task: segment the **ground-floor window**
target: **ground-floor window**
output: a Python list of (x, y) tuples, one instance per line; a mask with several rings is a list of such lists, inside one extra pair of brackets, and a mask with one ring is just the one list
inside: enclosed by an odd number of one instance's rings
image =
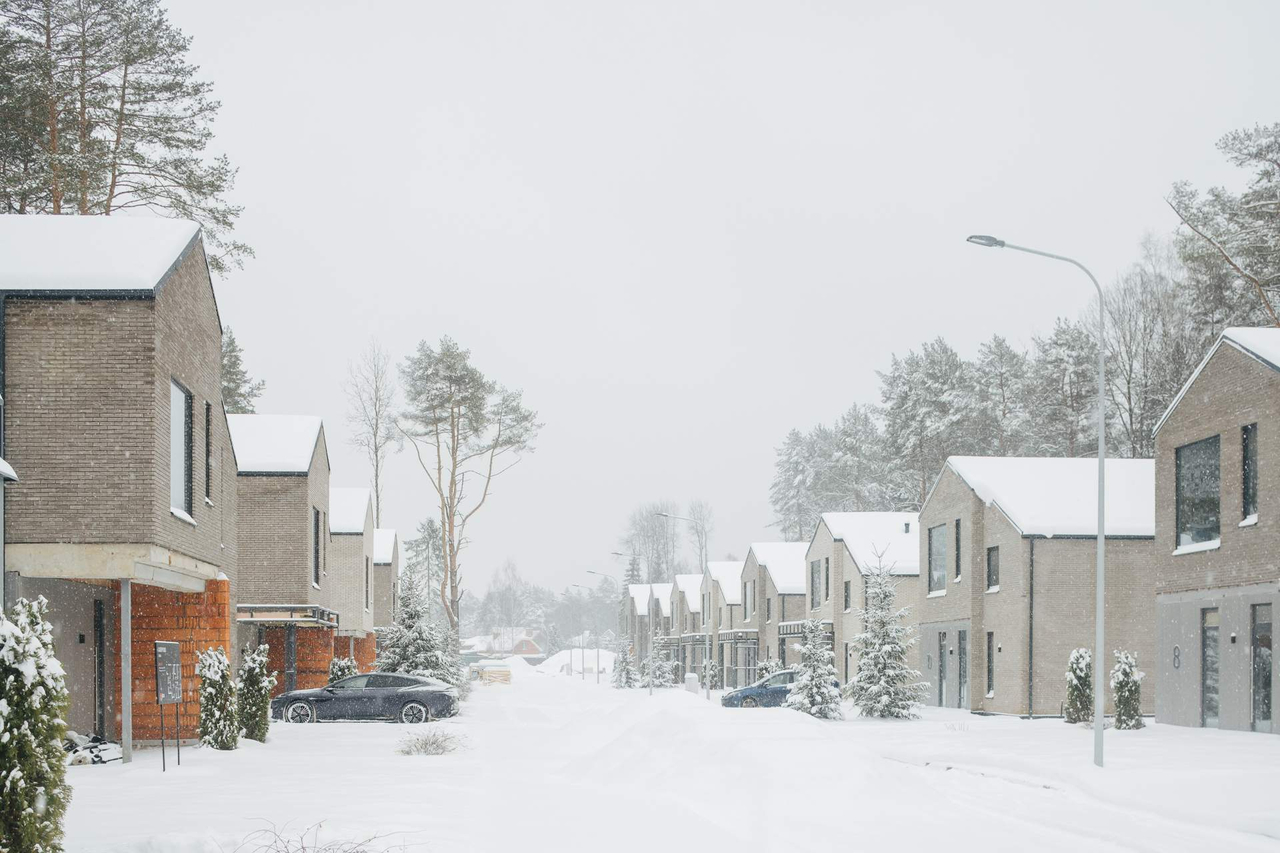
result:
[(1272, 732), (1272, 604), (1257, 604), (1252, 606), (1251, 647), (1252, 679), (1252, 727), (1254, 731)]
[(1207, 727), (1217, 727), (1219, 723), (1219, 644), (1220, 616), (1218, 608), (1207, 608), (1202, 610), (1201, 643), (1201, 725)]

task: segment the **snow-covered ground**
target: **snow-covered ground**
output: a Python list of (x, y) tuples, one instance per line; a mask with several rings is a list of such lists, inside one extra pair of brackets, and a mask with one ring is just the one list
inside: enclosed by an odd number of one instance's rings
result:
[(68, 816), (67, 851), (252, 852), (255, 846), (237, 847), (249, 832), (272, 825), (299, 831), (323, 821), (322, 841), (383, 837), (369, 848), (443, 851), (812, 850), (1252, 851), (1280, 849), (1280, 737), (1153, 726), (1138, 732), (1107, 732), (1108, 768), (1091, 766), (1091, 732), (1053, 720), (1031, 722), (932, 709), (911, 723), (858, 720), (827, 724), (784, 709), (728, 710), (683, 690), (619, 691), (575, 677), (545, 675), (528, 669), (516, 673), (513, 684), (476, 688), (459, 718), (434, 724), (466, 739), (462, 750), (443, 757), (400, 756), (395, 749), (409, 727), (378, 723), (273, 725), (269, 744), (246, 743), (234, 753), (184, 748), (182, 767), (161, 775), (159, 751), (141, 751), (131, 766), (71, 767), (74, 796)]

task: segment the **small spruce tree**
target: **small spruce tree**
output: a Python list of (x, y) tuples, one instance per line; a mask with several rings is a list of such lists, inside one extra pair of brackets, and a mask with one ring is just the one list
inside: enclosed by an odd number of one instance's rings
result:
[(1141, 711), (1140, 683), (1146, 674), (1138, 669), (1136, 656), (1128, 651), (1118, 650), (1114, 652), (1117, 661), (1110, 675), (1110, 685), (1114, 695), (1115, 709), (1115, 728), (1122, 730), (1136, 730), (1144, 727)]
[(1067, 694), (1064, 710), (1064, 720), (1069, 723), (1089, 722), (1093, 720), (1092, 689), (1092, 666), (1091, 651), (1086, 648), (1077, 648), (1071, 652), (1066, 674)]
[(240, 728), (235, 680), (232, 675), (231, 666), (223, 648), (209, 648), (198, 655), (196, 671), (201, 680), (199, 733), (202, 743), (215, 749), (232, 750), (237, 748)]
[(42, 596), (34, 601), (18, 599), (10, 621), (0, 610), (0, 849), (14, 853), (61, 853), (63, 836), (62, 821), (72, 793), (65, 780), (64, 723), (68, 701), (63, 667), (55, 656), (51, 626), (45, 619), (48, 603)]
[(709, 684), (709, 689), (714, 690), (722, 689), (722, 679), (720, 669), (716, 661), (713, 659), (708, 661), (705, 667), (705, 676)]
[(840, 703), (840, 692), (836, 685), (836, 672), (834, 664), (834, 655), (825, 638), (821, 622), (810, 619), (803, 622), (801, 631), (800, 660), (797, 668), (797, 677), (791, 686), (786, 703), (787, 708), (804, 712), (821, 719), (844, 719)]
[(358, 666), (355, 660), (349, 657), (334, 657), (331, 661), (329, 668), (328, 683), (332, 684), (339, 680), (359, 674)]
[(237, 685), (240, 723), (243, 736), (251, 740), (265, 743), (269, 727), (270, 705), (273, 689), (277, 682), (276, 672), (268, 672), (268, 661), (269, 645), (263, 644), (253, 649), (245, 649)]
[(639, 683), (640, 677), (635, 664), (634, 649), (628, 644), (623, 642), (618, 649), (614, 661), (612, 676), (612, 686), (619, 689), (627, 689), (636, 687)]
[(926, 684), (920, 681), (920, 673), (908, 666), (907, 655), (916, 640), (910, 627), (903, 624), (909, 612), (908, 608), (894, 609), (896, 587), (889, 570), (880, 563), (864, 577), (866, 592), (866, 607), (858, 611), (864, 630), (852, 638), (852, 645), (858, 661), (856, 670), (846, 689), (846, 696), (854, 702), (863, 716), (889, 718), (914, 719), (919, 716), (915, 709), (924, 699)]

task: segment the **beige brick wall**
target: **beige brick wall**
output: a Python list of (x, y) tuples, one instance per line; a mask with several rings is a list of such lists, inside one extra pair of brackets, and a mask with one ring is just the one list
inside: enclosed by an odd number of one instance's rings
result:
[(396, 595), (399, 575), (399, 555), (397, 550), (392, 563), (375, 564), (374, 571), (375, 576), (373, 621), (376, 628), (387, 627), (394, 623)]
[(374, 523), (371, 503), (366, 513), (365, 528), (363, 534), (333, 534), (330, 539), (330, 550), (325, 592), (328, 607), (338, 612), (340, 617), (339, 632), (345, 634), (373, 632), (374, 626), (372, 597), (366, 607), (365, 582), (366, 565), (370, 572), (370, 597), (376, 595), (376, 577), (372, 575), (373, 539)]

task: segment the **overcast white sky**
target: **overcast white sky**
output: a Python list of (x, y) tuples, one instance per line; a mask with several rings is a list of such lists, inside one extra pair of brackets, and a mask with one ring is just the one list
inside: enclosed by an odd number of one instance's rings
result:
[[(876, 369), (938, 334), (967, 356), (996, 331), (1024, 345), (1059, 314), (1076, 316), (1091, 296), (1086, 279), (1043, 260), (969, 247), (963, 237), (975, 231), (1078, 256), (1107, 281), (1134, 259), (1142, 235), (1177, 224), (1162, 200), (1173, 181), (1240, 182), (1213, 145), (1229, 129), (1280, 120), (1273, 57), (1280, 7), (1276, 2), (935, 3), (665, 2), (430, 2), (361, 4), (171, 0), (172, 18), (195, 40), (193, 55), (223, 103), (216, 143), (241, 169), (234, 200), (246, 207), (238, 232), (258, 256), (217, 286), (222, 314), (246, 348), (249, 370), (268, 383), (258, 411), (324, 416), (336, 485), (364, 485), (369, 469), (348, 445), (342, 382), (350, 359), (375, 336), (398, 360), (421, 340), (453, 335), (495, 379), (521, 389), (546, 424), (535, 454), (505, 477), (475, 523), (463, 577), (476, 595), (508, 556), (531, 578), (554, 587), (591, 581), (585, 570), (608, 570), (628, 511), (642, 500), (705, 498), (716, 510), (712, 554), (744, 556), (750, 542), (773, 539), (767, 495), (775, 448), (789, 428), (832, 419), (853, 402), (878, 402)], [(384, 524), (408, 533), (433, 507), (428, 484), (407, 452), (392, 460)]]

